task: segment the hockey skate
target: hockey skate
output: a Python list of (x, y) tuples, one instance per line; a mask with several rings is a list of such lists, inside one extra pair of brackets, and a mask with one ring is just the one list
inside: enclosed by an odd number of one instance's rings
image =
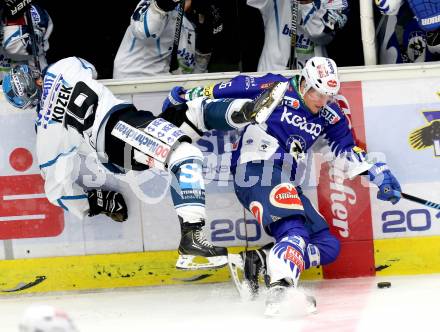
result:
[[(176, 269), (194, 270), (203, 269), (220, 268), (226, 266), (228, 262), (227, 257), (228, 253), (226, 248), (212, 245), (207, 239), (202, 229), (205, 223), (204, 220), (197, 223), (191, 223), (183, 222), (179, 216), (179, 218), (181, 225), (181, 239), (178, 250), (179, 256), (176, 265)], [(206, 262), (195, 262), (196, 257), (203, 257)]]
[(228, 254), (228, 261), (233, 282), (242, 299), (247, 300), (255, 299), (259, 291), (259, 282), (260, 276), (265, 277), (266, 271), (266, 256), (265, 249), (270, 249), (273, 245), (273, 243), (269, 243), (263, 247), (255, 250), (243, 251), (238, 254)]
[(303, 314), (317, 313), (316, 304), (316, 300), (313, 296), (305, 294), (302, 290), (300, 290), (283, 279), (270, 284), (266, 299), (266, 303), (265, 315), (270, 317), (287, 316), (293, 316)]
[(273, 111), (281, 102), (288, 87), (289, 83), (287, 82), (275, 82), (258, 97), (254, 101), (245, 103), (240, 111), (233, 113), (231, 117), (232, 121), (236, 123), (244, 123), (246, 122), (257, 123), (259, 124), (265, 122), (270, 115)]

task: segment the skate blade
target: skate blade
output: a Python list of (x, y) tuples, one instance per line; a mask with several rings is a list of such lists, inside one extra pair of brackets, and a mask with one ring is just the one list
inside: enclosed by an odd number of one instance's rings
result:
[(287, 89), (289, 84), (288, 82), (280, 82), (273, 88), (268, 98), (269, 100), (265, 103), (269, 103), (269, 105), (262, 107), (256, 115), (255, 118), (255, 122), (258, 124), (264, 123), (282, 100)]
[[(203, 257), (191, 255), (180, 255), (176, 263), (176, 268), (184, 270), (192, 270), (213, 269), (222, 268), (228, 264), (227, 256), (223, 256)], [(198, 259), (201, 258), (206, 262), (197, 262), (193, 259)]]
[(265, 313), (264, 311), (265, 316), (272, 317), (299, 317), (317, 313), (316, 301), (314, 297), (310, 295), (305, 294), (302, 290), (295, 288), (290, 288), (287, 292), (286, 296), (283, 301), (276, 303), (272, 303), (266, 304)]
[(242, 300), (247, 301), (251, 300), (255, 297), (248, 282), (243, 278), (244, 268), (244, 264), (242, 258), (239, 254), (228, 254), (228, 264), (231, 275), (231, 278)]

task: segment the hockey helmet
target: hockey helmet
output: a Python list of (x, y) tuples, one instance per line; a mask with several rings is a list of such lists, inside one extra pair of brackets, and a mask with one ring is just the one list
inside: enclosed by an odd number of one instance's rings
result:
[(24, 109), (36, 106), (39, 100), (40, 93), (40, 89), (35, 80), (41, 77), (40, 73), (35, 69), (25, 64), (21, 64), (13, 67), (8, 74), (4, 77), (2, 85), (3, 92), (8, 102), (17, 108)]
[(63, 311), (49, 305), (36, 305), (28, 308), (25, 312), (19, 324), (19, 331), (22, 332), (78, 332), (68, 315)]
[(300, 83), (304, 78), (305, 84), (304, 89), (301, 94), (303, 96), (312, 88), (322, 95), (331, 97), (338, 94), (340, 87), (340, 81), (338, 75), (338, 70), (336, 64), (332, 59), (324, 57), (311, 57), (306, 63), (300, 74)]

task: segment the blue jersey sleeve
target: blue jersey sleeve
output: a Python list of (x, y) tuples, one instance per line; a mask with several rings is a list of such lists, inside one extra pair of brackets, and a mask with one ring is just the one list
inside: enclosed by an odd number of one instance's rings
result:
[(240, 75), (235, 77), (229, 81), (220, 83), (210, 86), (204, 88), (204, 96), (216, 99), (223, 98), (247, 98), (252, 99), (256, 97), (273, 82), (287, 82), (289, 79), (281, 75), (269, 73), (261, 77), (256, 77), (244, 75)]
[(334, 118), (338, 120), (333, 124), (329, 124), (325, 129), (324, 136), (328, 141), (332, 152), (337, 156), (345, 152), (351, 152), (356, 145), (346, 117), (335, 102), (326, 106), (329, 112), (332, 112), (336, 117)]

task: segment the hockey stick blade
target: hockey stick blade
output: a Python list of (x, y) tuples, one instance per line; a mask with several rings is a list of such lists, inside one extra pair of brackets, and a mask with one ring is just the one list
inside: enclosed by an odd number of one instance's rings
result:
[(435, 209), (440, 210), (440, 204), (429, 201), (421, 198), (417, 197), (401, 192), (401, 196), (406, 199), (424, 205)]

